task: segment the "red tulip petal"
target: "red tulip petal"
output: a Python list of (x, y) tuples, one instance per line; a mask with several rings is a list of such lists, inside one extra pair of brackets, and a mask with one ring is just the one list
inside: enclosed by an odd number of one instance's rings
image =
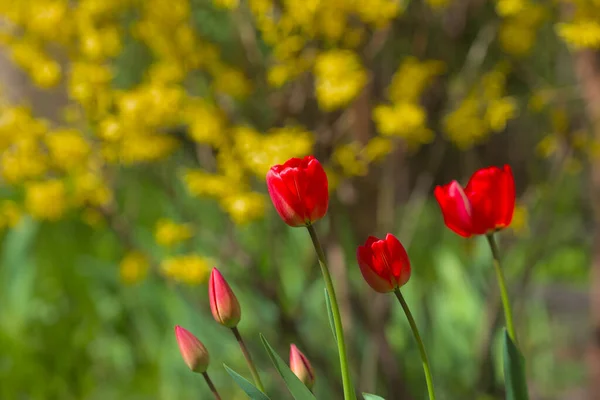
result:
[(503, 176), (502, 185), (500, 193), (500, 203), (499, 207), (500, 211), (497, 223), (495, 228), (503, 228), (509, 226), (512, 221), (515, 206), (516, 196), (514, 177), (510, 165), (504, 165), (503, 170)]
[(375, 257), (371, 248), (366, 246), (359, 246), (357, 250), (357, 260), (363, 277), (372, 289), (380, 293), (386, 293), (391, 291), (395, 288), (390, 281), (380, 276), (377, 270), (381, 267), (380, 260)]
[(298, 194), (294, 187), (291, 191), (288, 185), (289, 182), (295, 182), (293, 175), (289, 172), (290, 170), (283, 171), (284, 177), (272, 169), (267, 173), (267, 185), (270, 196), (274, 206), (279, 215), (288, 225), (295, 226), (303, 226), (305, 223), (303, 208), (300, 202)]
[(465, 192), (457, 181), (453, 181), (445, 186), (437, 186), (434, 191), (434, 195), (441, 209), (446, 226), (453, 231), (463, 237), (469, 237), (474, 233), (472, 228), (471, 215), (472, 211), (470, 202)]
[(494, 166), (481, 169), (474, 173), (465, 189), (465, 192), (472, 206), (472, 221), (474, 233), (481, 234), (485, 234), (495, 230), (500, 227), (504, 227), (507, 219), (512, 219), (512, 213), (514, 209), (514, 179), (510, 170), (503, 169)]
[(411, 274), (411, 269), (409, 257), (404, 247), (398, 239), (393, 234), (387, 234), (385, 240), (388, 252), (390, 256), (391, 263), (390, 267), (392, 275), (396, 282), (398, 287), (400, 287), (407, 283)]

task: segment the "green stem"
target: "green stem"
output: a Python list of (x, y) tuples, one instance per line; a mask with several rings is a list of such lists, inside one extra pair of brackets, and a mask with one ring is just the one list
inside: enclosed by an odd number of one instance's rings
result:
[(246, 360), (252, 376), (255, 383), (258, 389), (260, 389), (264, 394), (265, 390), (258, 372), (253, 361), (251, 356), (236, 326), (231, 329), (237, 341)]
[(430, 400), (435, 400), (435, 396), (430, 366), (423, 342), (419, 332), (415, 321), (409, 307), (400, 291), (400, 288), (396, 288), (394, 292), (397, 298), (401, 305), (410, 325), (414, 337), (418, 345), (422, 361), (423, 369), (424, 370), (427, 387)]
[(337, 342), (340, 361), (344, 395), (344, 400), (353, 400), (357, 398), (353, 387), (348, 363), (342, 323), (341, 317), (333, 283), (329, 271), (325, 255), (313, 225), (308, 225), (307, 228), (311, 238), (318, 257), (322, 273), (330, 299)]
[(498, 283), (505, 316), (505, 321), (508, 333), (515, 344), (517, 343), (516, 333), (514, 327), (511, 307), (510, 303), (503, 270), (500, 264), (500, 259), (498, 247), (494, 238), (493, 234), (486, 235), (492, 254), (494, 267), (496, 274)]
[(202, 374), (206, 382), (215, 398), (215, 400), (221, 400), (221, 398), (215, 386), (209, 376), (207, 372), (202, 373)]

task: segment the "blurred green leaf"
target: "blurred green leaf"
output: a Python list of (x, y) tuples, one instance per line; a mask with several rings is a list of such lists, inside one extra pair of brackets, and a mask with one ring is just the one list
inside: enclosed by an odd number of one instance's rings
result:
[(504, 358), (504, 368), (506, 392), (506, 396), (507, 400), (528, 400), (528, 392), (524, 364), (525, 362), (523, 357), (505, 329), (504, 332), (504, 344), (503, 348)]
[(363, 393), (364, 400), (385, 400), (384, 398), (377, 395), (367, 393)]
[(284, 380), (292, 396), (297, 400), (310, 400), (315, 398), (311, 391), (302, 383), (281, 358), (277, 354), (267, 341), (265, 337), (260, 333), (260, 338), (272, 361), (277, 370)]
[(331, 329), (335, 340), (337, 341), (337, 336), (335, 330), (333, 315), (330, 298), (327, 289), (328, 288), (324, 288), (325, 298), (327, 310), (330, 326)]
[(226, 364), (222, 364), (226, 370), (234, 380), (239, 387), (253, 400), (270, 400), (269, 397), (262, 392), (251, 383), (239, 374), (230, 368)]

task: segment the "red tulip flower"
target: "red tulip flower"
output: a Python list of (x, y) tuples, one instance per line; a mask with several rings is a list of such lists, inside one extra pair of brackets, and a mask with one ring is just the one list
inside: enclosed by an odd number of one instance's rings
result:
[(190, 332), (180, 326), (176, 326), (175, 329), (176, 339), (178, 343), (181, 354), (186, 364), (193, 372), (202, 373), (206, 372), (210, 359), (208, 351), (202, 343)]
[(307, 226), (322, 218), (327, 212), (329, 197), (327, 176), (320, 162), (312, 156), (307, 156), (302, 159), (292, 158), (283, 164), (271, 167), (267, 174), (266, 179), (269, 193), (276, 210), (285, 223), (293, 227)]
[(358, 246), (357, 255), (358, 263), (362, 274), (367, 283), (376, 291), (380, 293), (385, 293), (393, 291), (407, 283), (411, 274), (411, 268), (409, 259), (406, 251), (398, 239), (393, 234), (387, 234), (384, 240), (371, 236), (367, 240), (364, 246)]
[(295, 375), (306, 385), (308, 389), (312, 389), (314, 385), (315, 380), (315, 376), (314, 371), (310, 363), (304, 354), (293, 344), (291, 344), (290, 349), (290, 368)]
[(435, 188), (434, 194), (441, 208), (446, 226), (463, 237), (482, 234), (489, 234), (509, 226), (512, 220), (515, 204), (515, 189), (514, 178), (510, 166), (506, 165), (501, 169), (494, 166), (478, 170), (472, 176), (464, 190), (456, 180), (444, 186), (439, 186)]
[(213, 268), (210, 276), (208, 289), (209, 291), (209, 300), (212, 314), (215, 320), (222, 325), (231, 328), (236, 327), (241, 318), (241, 310), (240, 305), (235, 295), (223, 276), (217, 268)]

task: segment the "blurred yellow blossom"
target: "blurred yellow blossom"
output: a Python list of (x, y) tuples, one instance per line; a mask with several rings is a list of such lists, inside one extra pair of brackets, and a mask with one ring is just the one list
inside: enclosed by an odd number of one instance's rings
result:
[(270, 167), (276, 164), (281, 164), (290, 158), (304, 156), (310, 153), (314, 142), (313, 134), (298, 126), (289, 126), (281, 128), (274, 128), (270, 130), (265, 134), (261, 134), (252, 128), (245, 126), (239, 126), (234, 128), (233, 135), (235, 139), (235, 150), (248, 169), (255, 173), (259, 178), (264, 178)]
[(193, 234), (193, 231), (190, 224), (180, 224), (168, 219), (161, 219), (156, 223), (154, 235), (156, 243), (162, 246), (170, 247), (191, 238)]
[(444, 130), (448, 138), (452, 141), (461, 149), (466, 149), (484, 140), (489, 134), (504, 130), (508, 121), (515, 118), (518, 114), (518, 107), (513, 98), (505, 95), (506, 85), (506, 76), (509, 71), (507, 63), (498, 63), (492, 70), (482, 75), (480, 79), (472, 86), (462, 101), (449, 113), (443, 119)]
[(376, 162), (381, 160), (385, 158), (393, 149), (393, 142), (389, 139), (376, 136), (371, 139), (367, 144), (364, 149), (364, 153), (366, 158), (369, 162)]
[(556, 31), (559, 37), (560, 37), (571, 46), (576, 49), (587, 48), (600, 48), (600, 22), (596, 19), (583, 19), (570, 22), (558, 23), (556, 26)]
[(193, 169), (187, 169), (182, 172), (183, 180), (189, 193), (195, 196), (203, 196), (220, 198), (229, 194), (233, 188), (240, 188), (236, 181), (233, 181), (222, 175), (211, 174), (201, 170)]
[(433, 140), (434, 136), (433, 132), (426, 128), (426, 114), (424, 109), (419, 105), (412, 103), (403, 102), (394, 104), (392, 106), (382, 105), (377, 106), (373, 111), (373, 118), (380, 133), (386, 136), (395, 136), (403, 138), (412, 145), (429, 143)]
[(252, 222), (264, 216), (265, 213), (266, 201), (265, 197), (259, 193), (247, 192), (245, 193), (234, 193), (223, 198), (221, 202), (221, 205), (230, 216), (233, 221), (238, 224), (244, 224)]
[(510, 227), (515, 233), (517, 235), (523, 237), (528, 237), (530, 233), (529, 222), (529, 215), (528, 211), (526, 207), (522, 205), (517, 205), (514, 210), (513, 217)]
[(91, 150), (89, 143), (84, 138), (81, 132), (70, 129), (63, 129), (50, 132), (46, 137), (46, 141), (53, 164), (64, 170), (70, 170), (83, 167), (86, 159)]
[(445, 66), (443, 62), (435, 60), (430, 60), (420, 61), (414, 57), (406, 57), (400, 65), (394, 74), (390, 85), (387, 90), (389, 99), (393, 102), (418, 102), (425, 88), (432, 83), (433, 79), (445, 71)]
[(189, 123), (189, 135), (195, 142), (209, 144), (218, 147), (222, 144), (226, 134), (225, 129), (225, 118), (222, 112), (214, 106), (203, 100), (195, 99), (188, 103), (183, 112), (184, 118)]
[(361, 152), (361, 145), (357, 142), (353, 142), (347, 144), (338, 146), (334, 151), (332, 158), (337, 164), (341, 166), (343, 171), (346, 176), (365, 176), (368, 172), (368, 164), (363, 158)]
[(556, 153), (559, 148), (559, 144), (557, 136), (552, 134), (546, 136), (536, 145), (536, 152), (539, 156), (543, 158), (547, 158), (551, 156)]
[(496, 0), (496, 11), (500, 16), (504, 17), (513, 15), (517, 14), (523, 10), (526, 4), (527, 0)]
[(168, 278), (178, 282), (193, 285), (197, 285), (207, 281), (210, 270), (210, 261), (196, 254), (185, 254), (164, 259), (161, 263), (160, 266), (162, 274)]
[(119, 269), (121, 281), (127, 284), (134, 284), (139, 282), (147, 276), (150, 265), (148, 258), (142, 253), (138, 251), (129, 251), (123, 258), (120, 263)]
[(346, 50), (332, 50), (322, 53), (317, 57), (314, 70), (316, 83), (316, 95), (320, 106), (325, 110), (330, 111), (343, 107), (353, 100), (361, 91), (367, 80), (367, 75), (361, 64), (357, 54)]
[(54, 179), (44, 181), (28, 183), (25, 188), (25, 205), (29, 214), (38, 219), (45, 220), (55, 221), (61, 218), (67, 209), (67, 195), (65, 186), (63, 181)]
[(9, 200), (4, 200), (0, 202), (0, 229), (4, 227), (11, 228), (17, 225), (21, 219), (23, 213), (21, 208), (15, 201)]

